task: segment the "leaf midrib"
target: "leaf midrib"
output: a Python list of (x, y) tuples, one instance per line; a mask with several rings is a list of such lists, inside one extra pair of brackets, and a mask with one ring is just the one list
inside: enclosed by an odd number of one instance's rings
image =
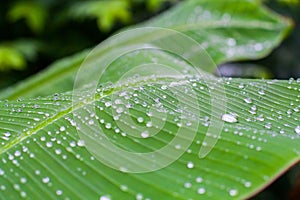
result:
[[(149, 80), (152, 80), (150, 76), (148, 80), (147, 78), (147, 77), (143, 77), (146, 78), (138, 81), (136, 80), (133, 82), (126, 82), (126, 86), (122, 85), (117, 85), (112, 89), (114, 90), (110, 90), (104, 94), (100, 95), (100, 94), (90, 97), (86, 98), (80, 102), (75, 105), (73, 105), (73, 100), (71, 105), (63, 109), (58, 111), (58, 113), (46, 119), (40, 123), (35, 126), (35, 127), (23, 134), (4, 145), (0, 148), (0, 155), (8, 151), (15, 146), (22, 142), (22, 141), (35, 134), (39, 131), (42, 130), (49, 125), (69, 114), (76, 110), (80, 109), (89, 104), (99, 100), (115, 93), (117, 93), (128, 87), (134, 87), (147, 82)], [(166, 80), (170, 80), (170, 78), (176, 80), (178, 85), (179, 84), (183, 83), (182, 84), (186, 83), (184, 79), (184, 81), (179, 81), (182, 80), (175, 76), (173, 77), (169, 77), (163, 76), (165, 77), (156, 77), (155, 83), (162, 82)]]

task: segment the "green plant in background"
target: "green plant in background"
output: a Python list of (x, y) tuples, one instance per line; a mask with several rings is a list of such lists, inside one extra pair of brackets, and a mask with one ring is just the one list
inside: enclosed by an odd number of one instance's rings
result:
[[(39, 1), (14, 1), (2, 2), (0, 9), (0, 17), (1, 39), (0, 44), (2, 53), (12, 59), (6, 59), (0, 58), (0, 68), (2, 72), (0, 75), (0, 89), (37, 72), (54, 60), (69, 55), (85, 48), (90, 47), (99, 42), (121, 26), (138, 22), (141, 15), (149, 15), (156, 12), (167, 2), (177, 2), (168, 0), (152, 1), (120, 1), (116, 0), (112, 1), (74, 1), (70, 0), (62, 1)], [(23, 70), (23, 73), (18, 73), (13, 70)], [(105, 36), (101, 36), (100, 32), (105, 32)], [(26, 69), (26, 65), (32, 66)], [(61, 30), (65, 30), (62, 35)], [(146, 7), (149, 12), (145, 11)], [(51, 12), (51, 17), (48, 16)], [(97, 30), (97, 23), (99, 29)]]
[(8, 18), (13, 22), (17, 21), (21, 19), (25, 19), (26, 23), (34, 33), (40, 33), (44, 28), (47, 15), (47, 11), (46, 11), (45, 7), (39, 4), (31, 2), (21, 2), (23, 1), (15, 3), (8, 12)]
[(19, 69), (23, 69), (26, 63), (24, 58), (20, 52), (19, 52), (13, 48), (9, 47), (0, 47), (0, 70), (2, 71), (7, 70), (11, 68), (21, 70)]
[[(185, 88), (185, 79), (181, 77), (158, 77), (154, 80), (144, 76), (140, 82), (129, 81), (126, 85), (116, 85), (115, 80), (120, 75), (116, 72), (128, 71), (137, 64), (153, 62), (157, 62), (179, 69), (190, 64), (178, 61), (178, 56), (164, 52), (151, 52), (137, 51), (137, 56), (130, 59), (121, 58), (112, 64), (114, 71), (108, 71), (97, 91), (94, 101), (98, 109), (96, 113), (89, 110), (90, 97), (84, 88), (77, 94), (83, 98), (79, 104), (72, 105), (72, 91), (76, 73), (89, 51), (88, 50), (56, 62), (44, 71), (20, 83), (2, 91), (0, 95), (2, 99), (11, 99), (0, 101), (0, 183), (0, 199), (17, 199), (21, 198), (44, 199), (98, 199), (102, 200), (113, 199), (244, 199), (252, 196), (267, 186), (290, 167), (298, 162), (300, 157), (300, 103), (300, 81), (292, 79), (283, 81), (273, 80), (228, 79), (218, 78), (204, 82), (202, 78), (196, 76), (189, 79), (196, 94), (191, 102), (184, 90), (177, 90), (177, 95), (185, 98), (184, 106), (193, 108), (201, 113), (196, 120), (199, 125), (195, 139), (187, 151), (175, 162), (163, 169), (145, 174), (129, 174), (112, 169), (97, 160), (86, 150), (84, 141), (78, 136), (77, 131), (83, 128), (91, 133), (95, 132), (95, 125), (99, 123), (113, 144), (124, 148), (129, 151), (148, 152), (163, 147), (171, 141), (179, 127), (184, 127), (187, 133), (193, 131), (188, 124), (178, 124), (180, 112), (176, 106), (176, 100), (169, 88), (179, 83)], [(152, 26), (175, 29), (198, 41), (217, 64), (239, 60), (263, 58), (277, 47), (291, 29), (290, 21), (266, 10), (258, 1), (225, 1), (192, 0), (182, 2), (165, 13), (137, 26), (142, 27)], [(146, 126), (151, 117), (147, 112), (147, 106), (159, 101), (169, 115), (164, 126), (156, 136), (145, 140), (133, 138), (118, 127), (118, 120), (112, 115), (113, 107), (110, 101), (113, 95), (118, 95), (128, 93), (130, 112), (128, 116)], [(87, 67), (92, 72), (97, 70), (101, 64), (100, 56), (111, 53), (116, 49), (127, 48), (133, 41), (144, 40), (159, 41), (159, 34), (133, 36), (120, 42), (116, 41), (110, 48), (100, 50), (89, 60)], [(211, 153), (201, 160), (198, 156), (198, 152), (204, 140), (211, 120), (217, 116), (218, 120), (223, 120), (224, 124), (221, 135)], [(226, 97), (226, 113), (211, 113), (212, 90), (219, 90), (218, 84), (223, 84)], [(80, 126), (75, 121), (73, 113), (79, 110), (86, 113), (88, 117), (82, 119)], [(218, 96), (216, 105), (223, 105), (225, 101), (224, 96)], [(89, 83), (89, 76), (84, 79)], [(134, 160), (127, 161), (137, 164)]]
[(117, 20), (119, 20), (123, 22), (124, 23), (128, 23), (131, 18), (131, 14), (129, 11), (129, 7), (130, 5), (128, 1), (124, 1), (119, 0), (115, 1), (95, 1), (79, 2), (75, 5), (71, 7), (70, 12), (72, 16), (79, 18), (90, 17), (95, 18), (97, 19), (97, 23), (100, 30), (109, 31)]
[[(79, 2), (70, 8), (70, 15), (75, 18), (96, 18), (97, 22), (98, 28), (103, 31), (110, 31), (116, 22), (116, 21), (120, 21), (125, 24), (128, 24), (132, 19), (132, 15), (129, 9), (135, 4), (139, 1), (119, 0), (114, 0), (112, 1), (93, 1)], [(147, 0), (146, 3), (147, 10), (156, 11), (160, 8), (163, 3), (168, 2), (176, 2), (176, 0)]]

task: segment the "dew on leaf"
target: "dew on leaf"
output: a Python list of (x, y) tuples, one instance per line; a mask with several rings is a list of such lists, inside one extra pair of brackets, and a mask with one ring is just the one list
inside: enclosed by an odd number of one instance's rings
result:
[(3, 185), (1, 185), (0, 188), (3, 192), (4, 191), (6, 190), (6, 187)]
[(115, 102), (115, 104), (122, 104), (123, 103), (121, 99), (116, 99)]
[(201, 187), (200, 188), (199, 187), (197, 191), (198, 193), (199, 194), (204, 194), (206, 192), (205, 188)]
[(25, 191), (21, 191), (20, 193), (21, 197), (25, 198), (27, 195)]
[(40, 122), (40, 118), (33, 118), (33, 120), (38, 122), (39, 120)]
[(295, 132), (299, 135), (300, 135), (300, 126), (298, 126), (295, 128)]
[(272, 128), (272, 124), (269, 122), (265, 124), (265, 128), (270, 129)]
[(257, 111), (257, 107), (254, 105), (252, 106), (251, 107), (252, 112), (253, 111)]
[(112, 126), (111, 123), (106, 123), (105, 126), (106, 129), (111, 129)]
[(152, 128), (152, 122), (150, 121), (146, 123), (146, 127), (150, 128), (151, 126)]
[(53, 146), (52, 142), (48, 142), (47, 141), (46, 146), (50, 148), (51, 147)]
[(126, 185), (121, 185), (120, 188), (122, 191), (127, 191), (128, 190), (128, 186)]
[(244, 186), (248, 188), (251, 187), (252, 183), (248, 181), (244, 183)]
[(21, 155), (21, 151), (17, 150), (17, 152), (16, 150), (14, 154), (17, 158), (18, 157)]
[(248, 104), (252, 103), (252, 99), (248, 98), (245, 98), (244, 101)]
[(136, 194), (136, 200), (142, 200), (143, 199), (143, 195), (141, 193), (137, 193), (139, 194)]
[(63, 126), (61, 126), (60, 129), (61, 132), (65, 131), (67, 129)]
[(256, 119), (259, 121), (264, 121), (265, 120), (263, 115), (259, 115)]
[(222, 120), (229, 123), (235, 123), (239, 120), (237, 120), (237, 116), (234, 114), (223, 114), (222, 116)]
[(43, 183), (49, 183), (50, 179), (49, 177), (44, 177), (42, 180)]
[(117, 113), (120, 114), (124, 112), (124, 109), (122, 107), (118, 107), (116, 110)]
[(166, 90), (167, 88), (167, 86), (166, 85), (162, 85), (161, 88), (162, 90)]
[(60, 155), (62, 151), (60, 150), (62, 149), (56, 149), (55, 152), (57, 155)]
[(58, 196), (62, 195), (63, 193), (63, 191), (61, 190), (57, 190), (56, 193)]
[(113, 116), (114, 121), (116, 121), (120, 119), (120, 116), (118, 115), (114, 115), (116, 116)]
[(27, 182), (27, 179), (25, 177), (21, 177), (23, 178), (20, 178), (20, 182), (23, 183), (23, 184)]
[(187, 188), (191, 188), (192, 186), (193, 185), (189, 182), (185, 182), (187, 183), (184, 183), (184, 187)]
[(230, 189), (232, 190), (229, 190), (229, 195), (232, 196), (236, 196), (238, 194), (238, 190), (234, 189)]
[(18, 184), (14, 184), (13, 187), (15, 190), (20, 190), (20, 186)]
[(227, 41), (228, 46), (235, 46), (236, 44), (236, 40), (233, 38), (229, 38)]
[(141, 133), (141, 137), (144, 138), (148, 138), (149, 136), (149, 135), (148, 131), (144, 131)]
[(240, 90), (241, 89), (244, 89), (245, 87), (246, 86), (242, 83), (238, 86)]
[(140, 124), (141, 123), (144, 121), (143, 117), (138, 117), (137, 120)]
[(259, 146), (257, 146), (256, 149), (257, 151), (261, 151), (262, 148)]
[(190, 161), (187, 163), (187, 168), (191, 169), (194, 168), (194, 163)]
[(201, 177), (197, 177), (196, 180), (197, 183), (199, 183), (203, 182), (203, 178)]
[(112, 105), (111, 102), (107, 101), (109, 102), (105, 102), (105, 106), (108, 107), (110, 107)]
[(263, 45), (260, 43), (258, 43), (254, 45), (255, 52), (256, 51), (261, 51), (263, 49)]
[(85, 145), (84, 140), (78, 140), (77, 144), (80, 148), (81, 147)]
[(260, 90), (257, 92), (261, 95), (265, 95), (265, 91), (261, 89), (262, 90)]

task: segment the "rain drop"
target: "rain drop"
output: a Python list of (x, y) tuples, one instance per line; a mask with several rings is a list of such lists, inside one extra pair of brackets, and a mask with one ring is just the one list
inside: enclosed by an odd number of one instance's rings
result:
[(120, 188), (122, 191), (127, 191), (128, 190), (128, 186), (126, 185), (121, 185)]
[(251, 187), (252, 183), (248, 181), (244, 183), (244, 186), (248, 188)]
[(194, 163), (190, 161), (190, 162), (187, 163), (187, 168), (191, 169), (194, 168)]
[(111, 102), (105, 102), (105, 106), (108, 107), (110, 107), (111, 106)]
[(140, 193), (139, 192), (136, 196), (136, 200), (142, 200), (143, 199), (143, 195)]
[(228, 46), (235, 46), (236, 44), (236, 40), (233, 38), (229, 38), (227, 41)]
[(167, 86), (166, 85), (162, 85), (161, 88), (162, 90), (166, 90), (167, 88)]
[(57, 190), (56, 193), (58, 196), (62, 195), (63, 193), (63, 191), (61, 190)]
[(148, 138), (149, 136), (149, 135), (148, 131), (144, 131), (141, 133), (141, 137), (144, 138)]
[(42, 179), (42, 182), (45, 183), (49, 183), (50, 179), (49, 177), (46, 177)]
[(111, 123), (107, 123), (105, 126), (106, 129), (111, 129), (112, 126)]
[(62, 132), (66, 130), (64, 126), (61, 126), (60, 129), (61, 133)]
[(152, 122), (151, 121), (146, 123), (146, 127), (150, 128), (151, 126), (152, 128)]
[(262, 89), (257, 92), (261, 95), (265, 95), (264, 89), (263, 91)]
[(48, 142), (47, 141), (46, 146), (50, 148), (50, 147), (54, 146), (52, 144), (52, 142)]
[(23, 177), (21, 179), (20, 177), (20, 182), (23, 183), (23, 184), (27, 182), (27, 179)]
[(239, 120), (237, 120), (237, 116), (234, 114), (225, 114), (222, 116), (222, 120), (229, 123), (235, 123)]
[(295, 132), (299, 135), (300, 135), (300, 126), (298, 126), (295, 128)]
[(187, 188), (191, 188), (192, 186), (193, 185), (189, 182), (185, 182), (187, 183), (184, 183), (184, 187)]
[(265, 124), (265, 128), (270, 129), (272, 128), (272, 124), (269, 122)]
[(143, 117), (138, 117), (137, 120), (140, 124), (141, 123), (144, 121)]
[(232, 196), (236, 196), (238, 193), (239, 192), (235, 189), (231, 189), (229, 192), (229, 195)]
[(199, 187), (197, 191), (198, 193), (199, 194), (204, 194), (206, 192), (205, 188), (201, 187), (200, 188)]
[(99, 200), (111, 200), (110, 197), (106, 196), (101, 196)]
[(201, 177), (197, 177), (196, 180), (197, 183), (199, 183), (203, 182), (203, 178)]
[(80, 147), (84, 146), (85, 144), (84, 140), (78, 140), (77, 145)]
[(249, 98), (245, 98), (244, 101), (248, 104), (252, 103), (252, 100)]

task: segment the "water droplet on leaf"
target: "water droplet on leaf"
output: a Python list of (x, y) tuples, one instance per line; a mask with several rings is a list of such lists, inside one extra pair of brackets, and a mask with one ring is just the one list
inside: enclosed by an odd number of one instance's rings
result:
[(235, 123), (239, 120), (237, 120), (237, 116), (234, 114), (225, 114), (222, 116), (222, 120), (229, 123)]

